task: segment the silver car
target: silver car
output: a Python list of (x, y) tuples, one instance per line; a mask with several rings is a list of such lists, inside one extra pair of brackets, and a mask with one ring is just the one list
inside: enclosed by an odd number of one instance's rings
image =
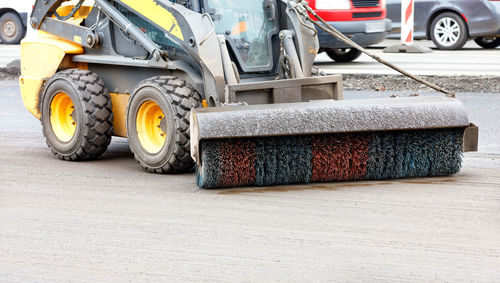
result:
[[(484, 48), (495, 48), (500, 46), (500, 0), (415, 0), (415, 12), (414, 39), (432, 39), (435, 45), (440, 49), (452, 50), (462, 48), (469, 39), (474, 39), (477, 44)], [(401, 0), (387, 0), (387, 17), (392, 20), (392, 32), (388, 38), (399, 38), (401, 25)]]

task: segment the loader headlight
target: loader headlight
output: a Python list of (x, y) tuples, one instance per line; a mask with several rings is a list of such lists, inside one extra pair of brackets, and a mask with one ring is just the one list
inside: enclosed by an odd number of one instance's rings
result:
[(387, 0), (382, 0), (380, 1), (380, 5), (382, 8), (386, 8), (386, 6)]
[(351, 9), (351, 1), (349, 0), (316, 0), (316, 9), (319, 10), (346, 10)]

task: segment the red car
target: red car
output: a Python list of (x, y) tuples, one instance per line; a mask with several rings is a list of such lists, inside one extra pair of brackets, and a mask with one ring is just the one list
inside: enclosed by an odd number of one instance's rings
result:
[[(358, 44), (364, 47), (378, 43), (384, 40), (391, 29), (391, 21), (386, 18), (386, 0), (310, 0), (309, 2), (312, 9), (321, 17), (335, 28), (349, 37)], [(348, 62), (357, 59), (361, 54), (358, 50), (354, 49), (323, 31), (318, 29), (318, 33), (320, 44), (320, 52), (326, 52), (330, 58), (338, 62)]]

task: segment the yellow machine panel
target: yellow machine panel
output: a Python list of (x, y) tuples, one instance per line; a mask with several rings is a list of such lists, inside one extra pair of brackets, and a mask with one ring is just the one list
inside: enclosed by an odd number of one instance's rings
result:
[(111, 98), (113, 106), (114, 120), (113, 124), (114, 130), (114, 135), (121, 137), (127, 137), (126, 118), (126, 110), (128, 102), (130, 95), (128, 94), (110, 93)]
[(37, 37), (23, 40), (21, 44), (21, 75), (19, 79), (21, 92), (24, 105), (34, 116), (40, 119), (41, 115), (39, 107), (39, 93), (44, 81), (53, 76), (57, 71), (64, 57), (68, 54), (81, 54), (84, 52), (82, 46), (50, 34), (40, 33)]

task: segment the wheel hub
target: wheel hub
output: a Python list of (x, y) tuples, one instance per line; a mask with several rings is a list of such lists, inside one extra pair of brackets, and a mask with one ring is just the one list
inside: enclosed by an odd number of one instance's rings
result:
[(76, 131), (76, 123), (73, 117), (74, 105), (71, 99), (67, 94), (63, 93), (57, 93), (53, 98), (50, 105), (51, 112), (50, 113), (50, 121), (53, 132), (57, 138), (63, 142), (69, 142), (73, 137)]
[(17, 28), (16, 27), (15, 23), (11, 21), (8, 21), (4, 23), (2, 29), (4, 35), (8, 37), (13, 37), (16, 33)]
[(445, 46), (450, 46), (454, 44), (459, 40), (460, 34), (460, 27), (458, 23), (454, 19), (450, 18), (443, 18), (438, 21), (435, 27), (434, 33), (435, 37), (439, 43)]
[(155, 102), (151, 100), (146, 101), (139, 107), (136, 118), (136, 128), (139, 141), (144, 150), (152, 154), (158, 153), (163, 147), (166, 141), (167, 134), (167, 121), (161, 107)]

